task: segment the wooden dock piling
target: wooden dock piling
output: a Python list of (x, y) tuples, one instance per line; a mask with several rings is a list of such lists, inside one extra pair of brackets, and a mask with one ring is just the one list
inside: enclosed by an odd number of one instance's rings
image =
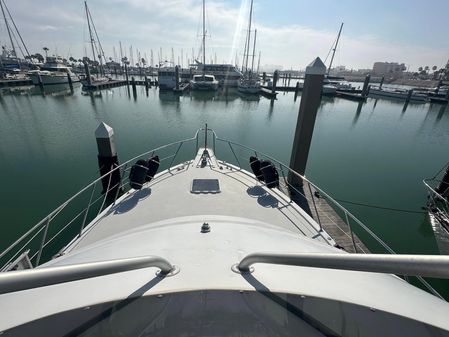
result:
[[(326, 67), (318, 56), (306, 69), (305, 78), (300, 106), (297, 121), (291, 156), (290, 167), (300, 174), (304, 176), (314, 128), (317, 113), (321, 100), (321, 94), (324, 76)], [(301, 179), (293, 174), (289, 174), (288, 180), (290, 184), (296, 187), (301, 187), (303, 183)]]

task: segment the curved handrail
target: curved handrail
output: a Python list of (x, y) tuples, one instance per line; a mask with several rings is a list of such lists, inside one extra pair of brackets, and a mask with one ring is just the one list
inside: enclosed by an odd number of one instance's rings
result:
[(194, 137), (167, 144), (145, 152), (132, 158), (110, 170), (109, 172), (94, 180), (64, 202), (35, 225), (31, 228), (19, 238), (4, 251), (0, 255), (0, 259), (4, 256), (10, 251), (25, 238), (47, 221), (52, 218), (72, 201), (91, 187), (102, 180), (104, 178), (108, 176), (113, 172), (119, 169), (141, 157), (149, 154), (180, 143), (193, 141), (197, 138), (199, 130), (198, 129)]
[(161, 276), (169, 274), (175, 267), (163, 258), (156, 256), (141, 257), (95, 262), (54, 267), (40, 268), (30, 270), (14, 271), (4, 273), (0, 273), (0, 294), (19, 291), (29, 289), (90, 278), (150, 267), (158, 267), (161, 271)]
[(346, 270), (382, 273), (393, 274), (408, 276), (420, 276), (438, 278), (449, 278), (449, 256), (429, 255), (402, 255), (380, 254), (344, 254), (310, 253), (282, 254), (274, 253), (261, 252), (250, 254), (244, 257), (237, 266), (240, 272), (251, 272), (250, 267), (254, 264), (259, 263), (322, 268)]
[[(193, 137), (164, 145), (140, 154), (113, 168), (108, 172), (87, 185), (74, 195), (68, 199), (53, 211), (24, 234), (4, 251), (0, 255), (0, 259), (4, 256), (27, 238), (32, 233), (38, 229), (40, 233), (45, 228), (40, 249), (33, 256), (37, 254), (41, 254), (42, 249), (47, 245), (46, 240), (47, 228), (54, 217), (55, 217), (69, 204), (77, 197), (91, 188), (95, 189), (96, 184), (116, 170), (122, 169), (125, 173), (128, 165), (137, 159), (149, 154), (178, 144), (180, 145), (173, 156), (168, 158), (173, 158), (169, 166), (173, 164), (177, 154), (183, 143), (191, 142), (196, 140), (196, 149), (198, 152), (198, 136), (200, 131), (211, 132), (213, 136), (213, 148), (216, 156), (215, 146), (217, 141), (227, 142), (238, 164), (238, 169), (242, 170), (240, 163), (234, 150), (232, 145), (238, 146), (262, 156), (278, 164), (283, 174), (283, 167), (291, 174), (311, 186), (329, 201), (343, 212), (346, 218), (346, 222), (350, 230), (350, 234), (355, 251), (357, 252), (357, 244), (355, 241), (349, 218), (356, 222), (364, 231), (387, 251), (391, 254), (396, 254), (388, 245), (337, 201), (305, 177), (281, 162), (272, 157), (245, 145), (218, 137), (214, 130), (210, 128), (206, 127), (198, 129)], [(117, 187), (117, 191), (121, 188), (125, 187), (126, 183), (119, 182), (117, 186), (109, 186), (104, 194), (105, 199), (109, 191)], [(434, 294), (441, 297), (423, 278), (419, 277), (417, 278)], [(89, 205), (81, 212), (85, 211), (84, 221), (81, 227), (81, 234), (87, 214), (92, 203), (89, 200)], [(35, 233), (31, 239), (17, 252), (15, 256), (26, 248), (29, 243), (39, 233)], [(311, 190), (312, 200), (315, 200)], [(320, 219), (318, 217), (318, 221), (321, 229)], [(67, 227), (65, 226), (57, 235)], [(99, 197), (94, 203), (100, 199)], [(170, 166), (168, 171), (170, 172)], [(10, 260), (5, 266), (7, 266)]]
[(253, 152), (257, 153), (270, 160), (277, 163), (286, 169), (294, 175), (314, 187), (318, 191), (326, 198), (329, 200), (353, 219), (359, 225), (372, 237), (386, 250), (391, 254), (395, 254), (395, 252), (382, 240), (373, 232), (343, 206), (337, 201), (324, 191), (304, 176), (295, 171), (285, 164), (274, 158), (251, 147), (221, 138), (217, 138), (217, 140), (229, 143), (235, 145), (239, 146)]

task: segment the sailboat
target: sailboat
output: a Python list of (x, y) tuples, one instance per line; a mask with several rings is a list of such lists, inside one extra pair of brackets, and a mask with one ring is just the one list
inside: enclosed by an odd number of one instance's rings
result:
[[(1, 47), (2, 49), (0, 57), (0, 66), (1, 70), (6, 71), (10, 71), (20, 69), (31, 69), (32, 63), (28, 60), (19, 58), (16, 47), (21, 51), (24, 57), (23, 50), (25, 50), (28, 58), (31, 59), (31, 57), (19, 31), (6, 4), (4, 0), (0, 0), (0, 7), (5, 25), (8, 35), (10, 43), (10, 48), (5, 45)], [(17, 45), (14, 42), (14, 38), (16, 39)], [(20, 42), (18, 42), (17, 37), (19, 38)], [(19, 74), (12, 75), (14, 79), (14, 76)]]
[[(85, 12), (88, 26), (89, 36), (89, 41), (91, 45), (92, 53), (93, 60), (94, 64), (99, 64), (99, 74), (95, 75), (91, 75), (89, 79), (85, 79), (81, 81), (84, 86), (92, 84), (92, 82), (106, 82), (110, 79), (102, 76), (103, 70), (103, 58), (106, 64), (107, 61), (104, 55), (104, 51), (101, 44), (89, 9), (85, 0), (84, 4), (85, 8)], [(98, 56), (98, 62), (96, 61)]]
[[(218, 82), (215, 78), (215, 76), (210, 74), (206, 74), (206, 67), (202, 67), (203, 71), (201, 75), (194, 75), (192, 80), (190, 81), (191, 89), (194, 90), (204, 90), (202, 91), (217, 90), (218, 88)], [(205, 48), (205, 39), (206, 35), (205, 26), (205, 0), (203, 0), (203, 6), (202, 11), (203, 23), (202, 46), (203, 65), (207, 64), (206, 63)]]
[(329, 93), (336, 90), (343, 91), (347, 91), (352, 92), (355, 88), (351, 84), (346, 81), (342, 81), (341, 78), (338, 78), (330, 76), (330, 73), (335, 55), (337, 49), (341, 34), (344, 23), (342, 22), (335, 42), (331, 48), (332, 52), (332, 56), (330, 62), (326, 75), (323, 81), (323, 93)]
[(253, 5), (253, 0), (251, 0), (249, 19), (248, 29), (247, 36), (245, 42), (244, 58), (245, 60), (245, 70), (244, 75), (239, 82), (238, 87), (238, 91), (243, 93), (252, 94), (258, 94), (260, 91), (260, 82), (258, 78), (258, 74), (254, 74), (254, 61), (257, 30), (255, 30), (253, 47), (251, 68), (249, 71), (248, 67), (249, 51), (250, 47), (251, 35), (252, 13)]

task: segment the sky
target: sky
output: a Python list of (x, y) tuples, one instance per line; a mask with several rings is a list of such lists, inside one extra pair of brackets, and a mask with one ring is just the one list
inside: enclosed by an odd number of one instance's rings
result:
[[(449, 29), (447, 14), (449, 10), (449, 0), (429, 0), (425, 2), (401, 0), (254, 0), (253, 25), (257, 31), (255, 64), (260, 51), (261, 55), (260, 64), (277, 66), (286, 69), (303, 69), (317, 56), (325, 60), (336, 38), (340, 24), (345, 22), (333, 65), (345, 65), (348, 69), (372, 68), (374, 62), (381, 61), (405, 63), (410, 70), (416, 70), (419, 66), (443, 67), (449, 59)], [(152, 49), (154, 64), (158, 63), (162, 49), (162, 59), (171, 59), (173, 47), (175, 61), (186, 65), (193, 53), (198, 58), (201, 42), (201, 16), (202, 0), (88, 0), (88, 5), (107, 57), (113, 57), (113, 46), (119, 56), (119, 40), (129, 59), (129, 47), (133, 47), (134, 60), (138, 59), (136, 49), (149, 61)], [(49, 53), (78, 58), (91, 55), (83, 0), (4, 0), (31, 54), (41, 52), (44, 46), (50, 49)], [(206, 0), (207, 26), (206, 50), (207, 60), (216, 58), (217, 62), (235, 63), (236, 57), (241, 65), (248, 20), (250, 0)], [(0, 44), (10, 45), (4, 22), (0, 26)]]

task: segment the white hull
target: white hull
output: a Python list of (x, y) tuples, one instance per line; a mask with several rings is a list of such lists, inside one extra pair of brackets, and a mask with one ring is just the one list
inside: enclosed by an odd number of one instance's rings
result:
[[(397, 99), (406, 100), (408, 96), (408, 92), (407, 91), (397, 90), (398, 91), (391, 90), (387, 90), (374, 88), (370, 88), (369, 95), (378, 96)], [(426, 102), (427, 98), (425, 95), (412, 94), (411, 98), (410, 96), (410, 101), (422, 102)]]
[(191, 87), (192, 90), (207, 91), (214, 91), (218, 90), (218, 81), (211, 82), (205, 81), (193, 81), (193, 79), (190, 83)]
[(260, 86), (251, 86), (239, 85), (238, 87), (238, 91), (242, 93), (249, 94), (259, 94), (260, 92)]
[(429, 212), (429, 217), (432, 228), (437, 244), (439, 250), (441, 255), (449, 255), (449, 233), (441, 223), (437, 216), (432, 212)]
[[(68, 84), (68, 79), (67, 74), (42, 74), (40, 75), (43, 86), (44, 85), (61, 84)], [(39, 85), (39, 78), (38, 80), (39, 75), (36, 73), (31, 73), (33, 74), (29, 74), (29, 76), (32, 81), (34, 85)], [(72, 83), (73, 82), (78, 82), (80, 81), (77, 75), (71, 74)]]

